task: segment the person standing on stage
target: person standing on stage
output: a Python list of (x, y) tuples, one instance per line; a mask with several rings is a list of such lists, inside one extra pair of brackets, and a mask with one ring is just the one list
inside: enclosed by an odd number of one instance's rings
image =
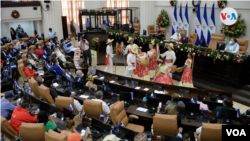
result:
[(138, 49), (138, 54), (136, 56), (137, 64), (136, 62), (136, 67), (133, 72), (132, 77), (135, 78), (143, 80), (150, 81), (150, 79), (149, 70), (147, 64), (148, 66), (149, 59), (147, 55), (147, 53), (141, 51), (142, 47), (141, 47), (139, 48)]
[(70, 39), (70, 41), (72, 37), (75, 37), (75, 40), (77, 40), (76, 35), (76, 29), (73, 23), (73, 20), (71, 20), (70, 28), (71, 32)]
[(138, 52), (138, 50), (136, 46), (132, 46), (131, 48), (131, 52), (132, 53), (128, 54), (127, 58), (127, 62), (128, 66), (127, 66), (125, 71), (124, 76), (128, 77), (132, 77), (131, 76), (133, 72), (136, 67), (136, 55)]
[(107, 42), (106, 53), (106, 57), (105, 66), (106, 66), (104, 71), (106, 72), (109, 71), (111, 73), (113, 73), (113, 56), (114, 58), (112, 43), (114, 39), (108, 39)]
[[(164, 53), (160, 55), (163, 57), (166, 57), (165, 63), (167, 67), (168, 66), (172, 67), (176, 60), (176, 56), (174, 51), (173, 50), (174, 48), (172, 43), (168, 44), (166, 42), (165, 47), (166, 45), (168, 49), (169, 50)], [(170, 76), (172, 79), (172, 75), (170, 72)]]
[(181, 79), (179, 83), (179, 86), (189, 87), (193, 88), (194, 86), (193, 87), (192, 74), (192, 55), (193, 54), (189, 53), (188, 52), (187, 59), (184, 66), (180, 68), (177, 69), (181, 70), (179, 69), (184, 69)]
[(135, 38), (129, 37), (128, 41), (126, 41), (130, 44), (126, 46), (128, 47), (125, 48), (124, 55), (128, 54), (132, 51), (130, 51), (133, 46), (137, 48), (140, 48), (135, 44), (133, 43), (134, 39)]
[(91, 66), (92, 61), (90, 48), (89, 47), (89, 42), (85, 39), (84, 38), (83, 36), (82, 38), (79, 42), (79, 44), (78, 44), (80, 48), (83, 52), (84, 59), (87, 64), (87, 58), (89, 58), (89, 66)]
[(163, 84), (174, 85), (174, 81), (173, 83), (171, 76), (170, 78), (170, 73), (174, 73), (176, 71), (174, 70), (171, 71), (171, 67), (166, 65), (165, 63), (166, 59), (164, 58), (160, 58), (162, 59), (158, 59), (159, 65), (159, 67), (156, 73), (156, 77), (154, 78), (153, 82), (161, 83)]
[(152, 40), (149, 44), (149, 49), (150, 49), (147, 53), (149, 57), (149, 66), (148, 64), (150, 78), (156, 77), (155, 76), (155, 72), (157, 68), (158, 64), (157, 66), (157, 51), (158, 50), (154, 49), (155, 42), (154, 41), (156, 40)]

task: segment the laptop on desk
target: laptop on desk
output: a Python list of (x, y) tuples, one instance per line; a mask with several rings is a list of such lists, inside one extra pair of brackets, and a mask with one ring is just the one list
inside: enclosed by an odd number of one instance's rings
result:
[(90, 129), (92, 133), (92, 135), (95, 137), (93, 138), (98, 138), (102, 136), (104, 131), (103, 126), (103, 122), (93, 117), (92, 116), (92, 120)]

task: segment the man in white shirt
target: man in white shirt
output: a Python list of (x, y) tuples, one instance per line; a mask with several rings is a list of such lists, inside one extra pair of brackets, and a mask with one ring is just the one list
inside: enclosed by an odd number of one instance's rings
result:
[(136, 48), (140, 48), (135, 44), (133, 43), (134, 39), (135, 38), (130, 37), (127, 42), (130, 44), (126, 46), (124, 55), (128, 54), (129, 50), (130, 52), (131, 47), (135, 46)]
[(175, 34), (171, 36), (170, 40), (172, 40), (179, 41), (181, 38), (181, 30), (182, 29), (178, 28), (176, 33)]
[(15, 48), (17, 49), (21, 49), (22, 44), (23, 45), (26, 46), (25, 43), (24, 43), (22, 38), (21, 37), (17, 43), (16, 42)]
[(52, 32), (52, 28), (49, 28), (49, 31), (48, 36), (51, 37), (52, 40), (55, 36), (56, 34), (56, 32)]
[(56, 57), (60, 59), (64, 62), (66, 62), (66, 59), (64, 54), (62, 53), (61, 52), (59, 48), (60, 48), (60, 46), (58, 43), (55, 48), (54, 53), (58, 56)]
[[(217, 118), (214, 116), (210, 116), (209, 121), (208, 119), (208, 123), (217, 123)], [(198, 141), (200, 140), (200, 136), (202, 128), (202, 126), (196, 129), (196, 133), (198, 136)], [(204, 132), (203, 134), (205, 134)], [(196, 138), (196, 140), (197, 140), (197, 139)]]
[(90, 47), (89, 46), (89, 42), (85, 39), (83, 38), (85, 37), (82, 37), (78, 44), (80, 48), (83, 52), (84, 59), (87, 64), (87, 58), (89, 58), (89, 66), (91, 66), (92, 61)]
[(131, 48), (131, 52), (132, 53), (128, 54), (127, 58), (127, 62), (128, 66), (127, 66), (125, 71), (124, 76), (129, 77), (131, 77), (132, 74), (134, 69), (136, 68), (136, 55), (138, 52), (138, 50), (136, 46), (132, 46)]
[[(85, 115), (85, 112), (83, 107), (85, 106), (81, 105), (79, 101), (74, 99), (74, 105), (79, 114), (84, 115)], [(64, 96), (69, 97), (73, 97), (73, 95), (72, 95), (70, 90), (66, 90), (63, 94)]]
[(239, 53), (239, 46), (236, 38), (231, 38), (231, 41), (230, 39), (229, 43), (225, 49), (225, 52), (232, 53)]
[(95, 93), (96, 99), (91, 99), (94, 101), (102, 102), (102, 106), (105, 117), (105, 119), (110, 112), (110, 110), (107, 104), (102, 100), (103, 98), (103, 92), (102, 91), (98, 91)]

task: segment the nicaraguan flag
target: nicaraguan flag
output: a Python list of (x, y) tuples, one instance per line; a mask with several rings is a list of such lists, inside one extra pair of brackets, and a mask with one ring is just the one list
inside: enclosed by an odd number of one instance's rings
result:
[(48, 45), (48, 48), (51, 49), (51, 45)]
[(198, 7), (196, 20), (195, 29), (195, 33), (197, 33), (197, 40), (195, 44), (196, 46), (200, 45), (201, 33), (201, 25), (200, 10), (200, 4), (198, 4)]
[(31, 86), (28, 86), (28, 90), (27, 91), (31, 93), (32, 93), (32, 91), (30, 87)]
[(47, 68), (50, 69), (51, 69), (51, 67), (49, 63), (47, 63)]
[(155, 98), (155, 94), (154, 96), (153, 91), (150, 96), (150, 98)]
[(80, 82), (81, 80), (80, 76), (79, 78), (78, 76), (77, 82)]
[(11, 39), (10, 38), (6, 39), (9, 41), (7, 42), (11, 42)]
[(178, 28), (184, 29), (183, 28), (183, 24), (182, 11), (182, 5), (180, 3), (180, 8), (178, 18)]
[(240, 118), (241, 117), (240, 110), (241, 109), (237, 109), (237, 117)]
[(2, 39), (1, 41), (1, 45), (3, 45)]
[[(134, 100), (134, 92), (131, 92), (131, 100)], [(113, 92), (112, 91), (112, 93), (113, 93)]]
[(103, 113), (101, 113), (99, 118), (104, 120), (104, 123), (106, 123), (105, 117)]
[(179, 138), (182, 138), (182, 132), (179, 132), (177, 136), (175, 137)]
[(26, 46), (25, 42), (24, 44), (23, 44), (25, 48)]
[(185, 11), (183, 23), (184, 26), (183, 26), (186, 31), (187, 29), (187, 35), (185, 36), (189, 37), (189, 23), (188, 10), (188, 4), (186, 3)]
[(11, 69), (17, 68), (16, 67), (16, 66), (13, 62), (10, 67), (11, 67)]
[(207, 16), (207, 11), (206, 4), (205, 4), (203, 16), (201, 32), (201, 39), (206, 41), (204, 42), (207, 44), (208, 27)]
[(41, 39), (43, 39), (43, 36), (41, 34)]
[(69, 42), (66, 44), (68, 48), (72, 46), (73, 45)]
[(13, 57), (11, 53), (9, 53), (8, 57), (11, 58)]
[(16, 86), (20, 86), (19, 85), (15, 79), (14, 83)]
[(43, 59), (46, 59), (47, 57), (44, 53), (43, 55)]
[(65, 75), (68, 79), (71, 78), (71, 74), (70, 74), (67, 72), (65, 72)]
[(91, 87), (89, 85), (89, 91), (91, 91)]
[(197, 103), (197, 102), (195, 98), (193, 96), (190, 101), (192, 103), (198, 104)]
[(213, 32), (214, 34), (216, 30), (215, 19), (215, 15), (214, 6), (214, 2), (213, 4), (211, 12), (211, 16), (208, 24), (208, 31), (207, 40), (207, 44), (211, 43), (210, 42), (210, 38)]
[(13, 48), (13, 52), (16, 53), (17, 52), (15, 48)]
[(176, 31), (177, 33), (177, 27), (178, 29), (177, 22), (177, 13), (176, 4), (175, 6), (173, 16), (172, 29), (172, 34), (173, 36)]
[(47, 54), (46, 48), (44, 51), (45, 54)]
[(59, 41), (57, 39), (56, 44), (59, 44)]
[(123, 123), (121, 121), (120, 124), (117, 126), (116, 131), (119, 131), (119, 126), (124, 127), (125, 127)]
[(104, 91), (106, 91), (106, 87), (104, 81), (103, 83), (103, 87)]
[(47, 62), (46, 61), (45, 59), (44, 62), (45, 66)]
[(73, 111), (73, 106), (72, 101), (69, 106), (69, 110), (72, 111)]

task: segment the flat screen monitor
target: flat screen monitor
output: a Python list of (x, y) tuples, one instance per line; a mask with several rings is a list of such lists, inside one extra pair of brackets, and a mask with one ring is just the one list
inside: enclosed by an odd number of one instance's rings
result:
[(188, 102), (188, 103), (185, 104), (185, 110), (186, 112), (199, 113), (199, 109), (200, 105), (198, 104)]
[(183, 139), (172, 136), (168, 135), (165, 135), (165, 141), (183, 141)]
[(143, 35), (147, 36), (146, 35), (146, 30), (143, 30)]
[(71, 113), (73, 112), (68, 109), (64, 107), (63, 110), (63, 115), (65, 120), (67, 116), (68, 117), (71, 119), (75, 118), (73, 117), (75, 116)]
[(217, 45), (217, 50), (225, 50), (225, 43), (218, 42)]
[(222, 108), (220, 115), (220, 118), (234, 120), (237, 118), (237, 111), (235, 110), (228, 109)]
[(147, 106), (150, 107), (156, 107), (157, 108), (159, 104), (159, 99), (153, 98), (148, 98), (147, 102)]
[(201, 39), (200, 40), (200, 45), (201, 47), (205, 47), (206, 45), (205, 40)]
[(126, 92), (120, 91), (120, 101), (131, 101), (131, 93), (130, 92)]
[(39, 109), (42, 111), (45, 111), (47, 114), (49, 111), (49, 104), (42, 101), (40, 101)]
[(81, 82), (75, 82), (75, 88), (80, 89), (84, 89), (84, 84)]
[(135, 136), (135, 135), (134, 131), (124, 127), (119, 126), (119, 137), (120, 135), (121, 139), (125, 139), (132, 140), (133, 141)]
[(188, 43), (188, 37), (182, 37), (182, 41), (183, 45), (184, 43)]
[(103, 131), (103, 122), (93, 117), (92, 118), (91, 124), (93, 128), (102, 133)]

